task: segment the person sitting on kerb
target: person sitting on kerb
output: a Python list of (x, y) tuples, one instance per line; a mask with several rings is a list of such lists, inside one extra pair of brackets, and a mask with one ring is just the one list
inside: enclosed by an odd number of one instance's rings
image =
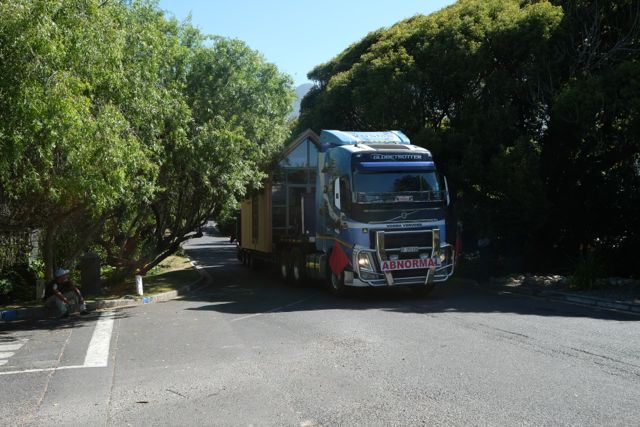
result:
[(83, 296), (78, 288), (73, 284), (69, 278), (69, 270), (60, 268), (55, 271), (53, 280), (46, 285), (44, 298), (46, 306), (51, 307), (55, 305), (59, 311), (59, 315), (62, 319), (68, 317), (73, 307), (79, 304), (79, 310), (81, 315), (88, 314)]

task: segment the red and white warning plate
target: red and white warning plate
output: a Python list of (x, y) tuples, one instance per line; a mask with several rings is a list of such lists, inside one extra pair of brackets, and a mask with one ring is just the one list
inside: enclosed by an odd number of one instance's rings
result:
[(381, 267), (382, 271), (392, 271), (405, 270), (435, 268), (439, 266), (438, 260), (434, 258), (427, 258), (425, 259), (417, 259), (395, 260), (388, 260), (382, 261)]

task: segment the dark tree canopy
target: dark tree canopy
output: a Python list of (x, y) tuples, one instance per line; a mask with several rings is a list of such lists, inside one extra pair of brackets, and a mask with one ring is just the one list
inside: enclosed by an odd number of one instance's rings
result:
[[(455, 190), (457, 215), (477, 237), (489, 237), (499, 252), (527, 260), (529, 269), (539, 269), (562, 266), (581, 249), (600, 246), (610, 255), (640, 250), (640, 199), (640, 148), (639, 144), (640, 66), (640, 2), (629, 0), (602, 1), (590, 0), (540, 1), (504, 0), (462, 0), (430, 16), (419, 15), (372, 33), (325, 64), (319, 65), (308, 76), (317, 83), (303, 101), (298, 129), (334, 128), (360, 130), (401, 129), (410, 136), (413, 142), (431, 149), (440, 167), (449, 177)], [(613, 266), (619, 272), (639, 272), (635, 263)]]

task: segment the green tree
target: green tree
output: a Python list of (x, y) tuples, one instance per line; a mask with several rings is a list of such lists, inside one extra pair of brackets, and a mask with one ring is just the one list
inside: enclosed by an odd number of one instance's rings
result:
[[(64, 223), (73, 217), (80, 216), (96, 220), (115, 205), (134, 194), (148, 194), (152, 191), (145, 177), (154, 175), (154, 166), (148, 162), (143, 143), (128, 122), (128, 117), (112, 94), (131, 77), (121, 70), (125, 34), (114, 25), (114, 17), (127, 12), (121, 5), (102, 4), (96, 1), (69, 2), (48, 0), (30, 1), (17, 0), (0, 4), (0, 76), (0, 139), (2, 150), (0, 162), (0, 187), (3, 201), (12, 214), (11, 219), (21, 224), (44, 229), (44, 253), (47, 277), (51, 276), (56, 257), (55, 248), (58, 231)], [(78, 251), (78, 247), (69, 249), (66, 256)]]
[(189, 24), (166, 18), (155, 1), (107, 2), (91, 0), (70, 3), (60, 0), (18, 0), (0, 4), (0, 198), (0, 229), (43, 229), (46, 273), (50, 278), (56, 262), (68, 265), (89, 247), (100, 251), (116, 271), (113, 280), (135, 272), (143, 273), (177, 249), (187, 234), (211, 216), (233, 209), (248, 187), (258, 187), (264, 175), (260, 173), (288, 135), (287, 115), (293, 100), (292, 81), (240, 41), (206, 37)]
[[(552, 267), (577, 254), (578, 248), (604, 247), (618, 263), (617, 271), (640, 273), (626, 254), (638, 251), (638, 183), (640, 159), (637, 88), (640, 56), (640, 3), (632, 0), (569, 0), (535, 1), (462, 0), (430, 16), (417, 16), (372, 33), (330, 61), (315, 68), (308, 76), (316, 81), (316, 88), (303, 100), (298, 129), (354, 128), (363, 130), (397, 128), (405, 131), (415, 142), (432, 150), (440, 167), (449, 175), (457, 197), (458, 215), (479, 234), (490, 237), (501, 254), (529, 256), (531, 268)], [(534, 253), (550, 254), (543, 260)]]
[(136, 272), (144, 273), (177, 249), (181, 243), (189, 238), (188, 233), (204, 223), (207, 218), (212, 218), (234, 209), (248, 188), (259, 187), (265, 175), (261, 172), (280, 148), (289, 131), (286, 119), (293, 101), (292, 81), (239, 40), (229, 40), (218, 37), (205, 38), (187, 23), (179, 27), (180, 51), (170, 68), (182, 70), (175, 77), (191, 117), (190, 125), (179, 128), (184, 138), (177, 144), (163, 144), (162, 159), (157, 184), (159, 190), (149, 204), (139, 204), (129, 208), (123, 207), (118, 215), (108, 222), (101, 242), (110, 262), (121, 270), (116, 278)]
[(459, 198), (464, 198), (460, 215), (467, 225), (504, 246), (512, 246), (514, 241), (520, 241), (520, 251), (524, 250), (544, 224), (547, 203), (540, 168), (540, 136), (547, 125), (545, 120), (550, 94), (538, 77), (546, 74), (552, 55), (553, 38), (562, 22), (562, 8), (546, 2), (494, 1), (465, 0), (429, 16), (416, 16), (369, 35), (327, 64), (320, 65), (310, 73), (310, 77), (319, 79), (316, 89), (303, 102), (299, 128), (311, 127), (317, 130), (324, 127), (353, 128), (366, 130), (394, 128), (403, 130), (418, 144), (431, 149), (441, 169), (449, 176)]

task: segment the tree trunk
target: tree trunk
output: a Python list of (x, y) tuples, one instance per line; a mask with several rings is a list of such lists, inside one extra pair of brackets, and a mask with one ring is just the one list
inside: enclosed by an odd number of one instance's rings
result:
[(60, 213), (56, 216), (46, 225), (45, 230), (43, 253), (43, 259), (45, 266), (45, 280), (50, 282), (53, 278), (55, 259), (55, 247), (57, 232), (60, 226), (64, 221), (67, 218), (80, 208), (76, 207), (66, 212)]
[(53, 279), (55, 256), (55, 252), (54, 248), (55, 242), (56, 232), (58, 228), (58, 221), (51, 222), (53, 223), (48, 224), (45, 230), (42, 255), (43, 257), (45, 268), (45, 279), (47, 282)]

